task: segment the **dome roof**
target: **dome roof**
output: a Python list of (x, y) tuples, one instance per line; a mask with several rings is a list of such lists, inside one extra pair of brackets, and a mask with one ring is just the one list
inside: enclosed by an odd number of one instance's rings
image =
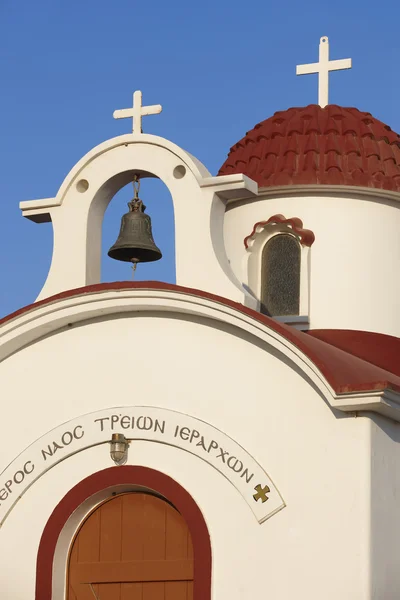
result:
[(335, 105), (328, 105), (323, 108), (317, 105), (310, 105), (305, 107), (276, 112), (273, 116), (258, 124), (241, 140), (232, 147), (226, 160), (218, 174), (225, 175), (236, 173), (244, 173), (258, 183), (260, 187), (281, 186), (296, 184), (314, 184), (363, 186), (400, 192), (400, 136), (389, 127), (366, 112), (362, 112), (355, 108), (346, 108)]

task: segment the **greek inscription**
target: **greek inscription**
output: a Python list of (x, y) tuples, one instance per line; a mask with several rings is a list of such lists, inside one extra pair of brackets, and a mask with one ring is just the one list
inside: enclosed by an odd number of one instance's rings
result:
[(68, 431), (62, 435), (61, 440), (62, 444), (65, 446), (69, 445), (73, 440), (74, 438), (72, 433)]
[(215, 441), (213, 439), (209, 445), (208, 449), (208, 453), (209, 453), (211, 449), (217, 449), (218, 447), (218, 443)]
[(153, 428), (153, 420), (149, 417), (145, 416), (145, 417), (142, 416), (137, 419), (137, 428), (141, 430), (145, 430), (147, 431)]
[(196, 439), (200, 437), (200, 433), (196, 430), (193, 430), (190, 436), (190, 443), (192, 443), (193, 439)]
[(247, 483), (249, 483), (253, 477), (254, 476), (253, 472), (252, 474), (249, 474), (248, 470), (246, 467), (242, 473), (241, 472), (240, 478), (245, 477)]
[(209, 454), (213, 451), (217, 451), (219, 453), (213, 455), (216, 459), (220, 459), (225, 465), (235, 473), (236, 473), (248, 483), (252, 480), (254, 474), (249, 472), (248, 468), (244, 468), (244, 463), (238, 458), (236, 456), (230, 455), (229, 451), (224, 450), (214, 439), (209, 442), (206, 439), (198, 430), (191, 430), (187, 427), (180, 427), (178, 424), (175, 428), (174, 437), (178, 437), (178, 434), (183, 441), (188, 441), (197, 447), (200, 447)]
[[(230, 456), (227, 462), (228, 467), (232, 469), (234, 471), (238, 473), (242, 471), (243, 467), (243, 463), (240, 460), (233, 456)], [(232, 459), (234, 461), (231, 463)]]
[(104, 422), (109, 420), (109, 417), (105, 417), (103, 418), (95, 419), (94, 422), (100, 422), (100, 427), (102, 432), (104, 429), (103, 421)]
[[(79, 425), (75, 427), (73, 431), (73, 435), (75, 439), (81, 439), (84, 435), (84, 431), (82, 426)], [(80, 435), (78, 435), (78, 428), (80, 431)]]
[[(94, 420), (94, 423), (98, 423), (101, 432), (106, 431), (107, 425), (111, 431), (115, 430), (119, 428), (126, 430), (128, 429), (146, 431), (150, 431), (159, 432), (163, 434), (165, 433), (165, 428), (166, 424), (165, 420), (154, 419), (147, 415), (141, 415), (138, 417), (128, 415), (114, 414), (109, 417), (98, 418)], [(178, 427), (175, 433), (175, 437), (178, 433)]]
[(114, 428), (114, 424), (119, 422), (119, 420), (120, 420), (118, 415), (112, 415), (111, 418), (111, 427), (112, 431)]
[(35, 467), (32, 461), (27, 461), (23, 466), (23, 467), (15, 472), (11, 479), (5, 482), (4, 487), (0, 491), (0, 500), (3, 501), (7, 499), (9, 495), (13, 493), (13, 485), (20, 485), (25, 479), (25, 477), (32, 473)]
[[(32, 473), (34, 469), (34, 465), (31, 461), (27, 461), (23, 467), (25, 474), (29, 475), (28, 474)], [(28, 471), (28, 466), (26, 465), (31, 465), (31, 469), (30, 467)]]
[(22, 483), (25, 477), (25, 473), (21, 470), (15, 473), (14, 478), (13, 478), (15, 483), (18, 484)]
[(221, 458), (222, 462), (226, 463), (225, 459), (225, 456), (229, 454), (229, 452), (222, 449), (222, 447), (220, 447), (220, 453), (215, 457), (217, 458)]
[(157, 418), (155, 421), (154, 431), (157, 432), (158, 428), (163, 435), (165, 431), (165, 420), (163, 420), (161, 424)]
[(46, 461), (48, 457), (52, 457), (57, 451), (62, 449), (72, 443), (73, 439), (80, 439), (84, 436), (84, 432), (83, 427), (79, 425), (74, 428), (72, 432), (68, 431), (64, 432), (61, 436), (61, 444), (59, 444), (55, 441), (51, 442), (53, 443), (46, 446), (48, 447), (41, 450), (42, 458)]
[(63, 448), (63, 446), (61, 446), (55, 442), (54, 441), (52, 446), (49, 444), (47, 448), (47, 450), (43, 449), (42, 450), (42, 456), (45, 461), (49, 455), (51, 458), (57, 451), (58, 450)]
[(48, 445), (47, 451), (46, 449), (42, 449), (42, 456), (44, 460), (47, 460), (47, 457), (51, 457), (53, 454), (52, 450), (50, 445)]
[(180, 430), (180, 436), (183, 440), (187, 441), (189, 439), (190, 433), (190, 429), (186, 427), (182, 427)]
[(201, 446), (207, 453), (207, 448), (206, 448), (204, 440), (204, 436), (201, 436), (201, 439), (197, 442), (196, 446)]
[(125, 416), (121, 418), (120, 422), (121, 426), (123, 429), (127, 429), (130, 427), (131, 421), (130, 417), (129, 416)]
[[(255, 487), (253, 481), (258, 471), (252, 472), (246, 464), (247, 459), (251, 467), (252, 463), (245, 452), (241, 455), (240, 450), (235, 442), (230, 443), (226, 436), (221, 433), (221, 440), (230, 450), (226, 450), (218, 444), (219, 435), (215, 429), (203, 427), (201, 421), (189, 420), (185, 422), (196, 423), (199, 429), (180, 425), (161, 418), (155, 418), (156, 411), (139, 413), (139, 415), (110, 413), (104, 417), (92, 418), (90, 425), (92, 429), (86, 433), (92, 442), (94, 432), (97, 432), (99, 439), (98, 443), (106, 443), (111, 437), (111, 431), (128, 430), (127, 438), (142, 438), (157, 441), (164, 441), (183, 449), (190, 445), (193, 453), (207, 461), (232, 480), (236, 480), (243, 485), (251, 484), (254, 501), (264, 503), (268, 498), (269, 487), (260, 485)], [(70, 429), (58, 433), (55, 439), (47, 438), (45, 447), (35, 449), (43, 461), (54, 464), (72, 452), (75, 442), (82, 439), (85, 435), (85, 431), (82, 425), (71, 425)], [(26, 486), (26, 481), (35, 469), (35, 461), (29, 460), (24, 465), (20, 464), (15, 471), (8, 471), (9, 480), (0, 482), (0, 507), (13, 496), (17, 498)], [(217, 439), (211, 439), (206, 433), (213, 432)], [(85, 444), (78, 444), (77, 450), (85, 448)], [(42, 466), (42, 471), (48, 468), (48, 464)], [(129, 429), (136, 433), (129, 435)], [(236, 451), (239, 457), (230, 453)], [(143, 407), (139, 410), (147, 411)], [(104, 432), (102, 436), (98, 434)], [(205, 458), (203, 452), (207, 454)], [(239, 478), (244, 480), (239, 482)]]

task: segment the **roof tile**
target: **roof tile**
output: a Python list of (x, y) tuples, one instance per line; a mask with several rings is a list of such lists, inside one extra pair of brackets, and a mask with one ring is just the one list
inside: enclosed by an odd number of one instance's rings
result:
[(219, 175), (243, 173), (255, 180), (262, 187), (298, 184), (314, 184), (363, 186), (400, 192), (400, 136), (394, 132), (389, 127), (366, 112), (362, 112), (355, 108), (346, 108), (335, 105), (329, 105), (324, 108), (314, 105), (301, 108), (293, 108), (275, 113), (272, 117), (260, 123), (241, 140), (232, 147), (227, 159), (219, 171)]

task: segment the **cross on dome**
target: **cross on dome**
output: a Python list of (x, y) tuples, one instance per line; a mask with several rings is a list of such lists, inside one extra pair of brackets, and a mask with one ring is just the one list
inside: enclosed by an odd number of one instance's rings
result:
[(137, 134), (142, 134), (142, 117), (147, 115), (158, 114), (162, 112), (162, 106), (158, 104), (159, 105), (142, 106), (142, 92), (138, 90), (133, 93), (133, 104), (132, 108), (115, 110), (112, 116), (116, 119), (119, 119), (132, 117), (133, 121), (132, 126), (132, 133)]
[(329, 71), (349, 69), (352, 67), (352, 63), (351, 59), (329, 60), (329, 41), (327, 36), (320, 37), (319, 52), (319, 62), (310, 64), (298, 65), (296, 67), (296, 75), (301, 75), (317, 73), (319, 74), (318, 90), (318, 104), (323, 108), (328, 104), (329, 80)]

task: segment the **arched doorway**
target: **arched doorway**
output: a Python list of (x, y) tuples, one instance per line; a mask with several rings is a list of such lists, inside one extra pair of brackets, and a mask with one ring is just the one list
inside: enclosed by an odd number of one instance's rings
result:
[(68, 567), (68, 587), (67, 600), (142, 600), (193, 600), (193, 547), (192, 538), (186, 521), (176, 508), (162, 498), (148, 493), (133, 492), (115, 496), (100, 505), (85, 520), (78, 531), (71, 548)]
[[(187, 525), (193, 544), (194, 569), (193, 584), (193, 600), (211, 600), (211, 580), (212, 560), (210, 538), (207, 526), (201, 511), (192, 497), (183, 487), (170, 477), (158, 471), (140, 466), (126, 465), (118, 467), (112, 467), (93, 473), (73, 487), (60, 501), (49, 518), (44, 529), (38, 550), (35, 600), (57, 600), (68, 597), (68, 590), (65, 585), (70, 553), (71, 539), (75, 535), (80, 519), (74, 524), (74, 516), (79, 514), (79, 510), (99, 494), (106, 494), (110, 502), (119, 497), (114, 495), (113, 489), (124, 487), (128, 493), (136, 493), (145, 489), (150, 490), (160, 498), (167, 498)], [(90, 595), (85, 595), (84, 600), (95, 600), (93, 593), (87, 585)], [(99, 600), (115, 600), (114, 595), (103, 598), (100, 595)], [(160, 600), (176, 600), (163, 595)], [(90, 506), (98, 507), (98, 501)], [(135, 595), (132, 599), (128, 594), (128, 600), (135, 600)], [(139, 600), (147, 600), (144, 595)], [(123, 595), (121, 600), (127, 600)]]

